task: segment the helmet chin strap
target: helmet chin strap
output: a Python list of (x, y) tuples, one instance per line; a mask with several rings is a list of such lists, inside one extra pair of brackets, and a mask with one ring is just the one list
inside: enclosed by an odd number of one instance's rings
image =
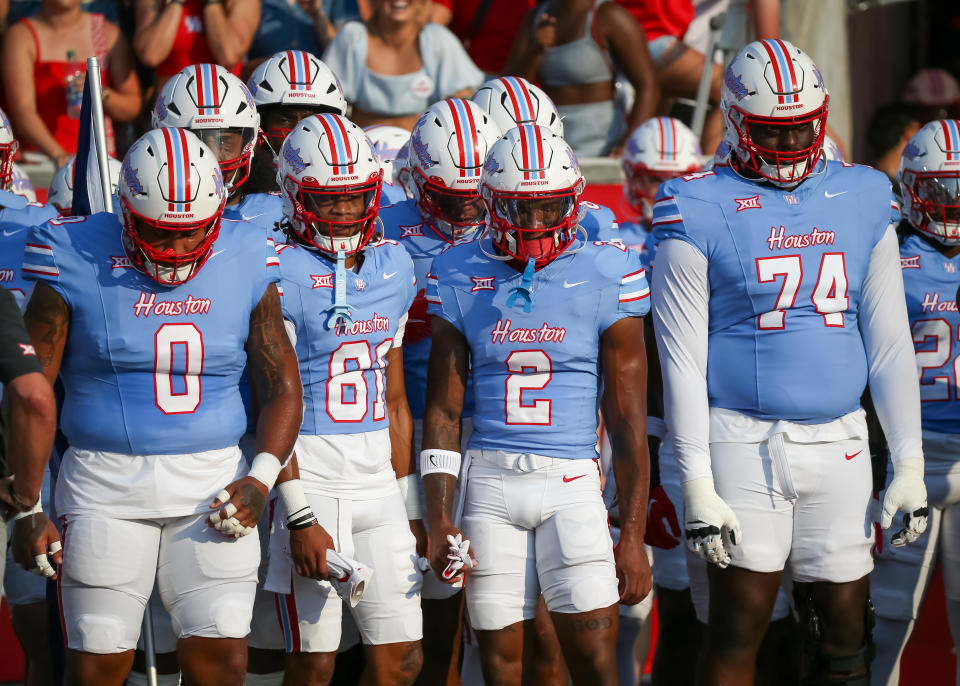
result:
[(353, 322), (350, 310), (354, 308), (346, 303), (346, 283), (345, 252), (341, 250), (337, 252), (335, 272), (334, 304), (324, 311), (329, 313), (325, 325), (327, 329), (334, 330), (342, 319), (344, 328), (350, 328)]

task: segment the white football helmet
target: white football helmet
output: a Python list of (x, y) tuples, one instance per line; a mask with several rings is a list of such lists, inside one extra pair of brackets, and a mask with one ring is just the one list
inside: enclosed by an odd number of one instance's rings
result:
[(10, 182), (13, 169), (13, 161), (19, 148), (19, 144), (15, 136), (8, 118), (1, 108), (0, 111), (0, 188), (6, 188)]
[(13, 164), (12, 167), (11, 177), (9, 183), (5, 189), (17, 195), (19, 195), (31, 202), (36, 202), (37, 200), (35, 189), (29, 177), (17, 164)]
[[(277, 181), (283, 198), (283, 213), (302, 242), (332, 256), (341, 252), (348, 255), (361, 251), (375, 233), (383, 171), (371, 144), (362, 129), (342, 115), (322, 114), (308, 117), (301, 121), (286, 138), (278, 159)], [(356, 205), (354, 216), (350, 216), (350, 202)], [(336, 219), (337, 212), (343, 219)]]
[(408, 139), (401, 147), (396, 158), (392, 162), (392, 175), (395, 183), (399, 184), (404, 191), (408, 199), (416, 198), (417, 194), (416, 186), (412, 178), (410, 170), (409, 153), (410, 140)]
[[(725, 138), (740, 167), (783, 187), (794, 186), (812, 173), (821, 158), (829, 98), (819, 70), (807, 55), (785, 40), (764, 40), (751, 42), (741, 50), (727, 68), (723, 82), (721, 106), (725, 121)], [(792, 141), (784, 140), (784, 136), (792, 136)]]
[(533, 124), (545, 127), (562, 138), (564, 133), (562, 121), (554, 103), (542, 89), (521, 77), (505, 76), (488, 80), (472, 97), (472, 101), (493, 119), (502, 132), (524, 124)]
[[(73, 197), (73, 185), (75, 173), (75, 157), (71, 157), (69, 161), (55, 173), (48, 189), (47, 203), (55, 207), (62, 216), (71, 214)], [(108, 163), (112, 191), (115, 195), (118, 190), (122, 163), (118, 160), (109, 156)]]
[(326, 108), (323, 110), (345, 115), (347, 105), (339, 80), (329, 67), (311, 53), (298, 50), (288, 50), (276, 53), (258, 66), (248, 80), (248, 88), (253, 95), (256, 106), (283, 104)]
[(398, 156), (401, 150), (405, 150), (404, 146), (410, 137), (410, 132), (399, 127), (377, 124), (363, 128), (372, 144), (375, 152), (383, 165), (384, 175), (384, 183), (392, 184), (394, 180), (394, 166), (393, 162)]
[(433, 104), (418, 120), (411, 134), (408, 152), (408, 162), (418, 207), (421, 214), (444, 240), (455, 242), (470, 234), (483, 225), (486, 219), (484, 204), (479, 193), (482, 169), (488, 151), (500, 136), (500, 129), (478, 106), (466, 99), (451, 98)]
[(487, 206), (489, 231), (494, 245), (506, 256), (525, 262), (533, 259), (538, 267), (556, 258), (574, 242), (580, 217), (580, 200), (585, 184), (576, 156), (565, 140), (543, 127), (524, 125), (509, 132), (493, 145), (485, 161), (481, 178), (481, 194)]
[(222, 66), (211, 64), (196, 64), (184, 68), (165, 83), (156, 101), (151, 120), (153, 128), (175, 127), (189, 129), (217, 154), (229, 195), (233, 195), (248, 178), (255, 144), (260, 127), (260, 118), (251, 94), (243, 82)]
[(697, 136), (682, 122), (672, 117), (657, 117), (648, 120), (635, 129), (626, 142), (621, 164), (626, 178), (624, 192), (632, 209), (641, 214), (648, 220), (652, 219), (652, 209), (657, 190), (663, 181), (698, 170), (701, 165), (701, 150)]
[[(136, 141), (126, 154), (122, 163), (119, 189), (125, 248), (133, 264), (159, 283), (169, 286), (178, 285), (192, 278), (210, 256), (212, 246), (219, 233), (221, 218), (227, 196), (219, 163), (214, 153), (191, 132), (181, 128), (152, 129)], [(194, 249), (179, 254), (170, 248), (158, 249), (140, 233), (144, 227), (154, 236), (159, 232), (203, 231), (203, 238)]]
[(903, 150), (897, 176), (901, 189), (903, 215), (916, 230), (931, 236), (945, 245), (960, 245), (960, 120), (946, 119), (929, 122), (914, 135)]

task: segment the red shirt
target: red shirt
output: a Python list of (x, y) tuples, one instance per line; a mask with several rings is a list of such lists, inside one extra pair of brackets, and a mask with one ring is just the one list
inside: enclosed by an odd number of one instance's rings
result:
[[(480, 27), (466, 46), (469, 55), (478, 68), (488, 73), (501, 74), (517, 32), (523, 19), (529, 10), (535, 6), (535, 0), (492, 0), (490, 8)], [(453, 15), (449, 28), (459, 38), (466, 43), (467, 35), (482, 0), (436, 0), (451, 10)]]
[(695, 15), (695, 9), (691, 0), (616, 0), (621, 5), (631, 13), (644, 29), (648, 42), (665, 35), (669, 35), (679, 38), (684, 34)]
[[(202, 17), (203, 9), (201, 0), (186, 0), (182, 13), (176, 36), (170, 52), (164, 61), (157, 66), (156, 71), (158, 78), (165, 79), (171, 77), (185, 67), (195, 64), (215, 62), (204, 32)], [(241, 63), (234, 65), (224, 65), (233, 73), (239, 77)]]

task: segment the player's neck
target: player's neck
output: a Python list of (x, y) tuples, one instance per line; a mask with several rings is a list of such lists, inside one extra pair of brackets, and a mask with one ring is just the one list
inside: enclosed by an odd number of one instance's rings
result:
[(730, 163), (731, 168), (739, 175), (747, 180), (771, 187), (776, 190), (791, 192), (797, 188), (802, 182), (802, 181), (790, 186), (783, 186), (775, 183), (753, 171), (744, 167), (741, 162), (736, 156), (731, 154)]
[(942, 255), (948, 259), (952, 259), (958, 255), (960, 255), (960, 245), (946, 245), (935, 239), (919, 231), (914, 231), (919, 237), (930, 245)]

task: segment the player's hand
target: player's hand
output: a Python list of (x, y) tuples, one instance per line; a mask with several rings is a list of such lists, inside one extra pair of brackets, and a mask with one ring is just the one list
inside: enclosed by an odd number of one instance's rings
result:
[(451, 540), (461, 547), (465, 539), (462, 532), (448, 521), (444, 521), (438, 526), (432, 527), (429, 537), (429, 548), (430, 562), (437, 577), (446, 584), (459, 585), (466, 570), (476, 566), (476, 558), (467, 545), (465, 552), (466, 561), (460, 556), (455, 560), (451, 559)]
[(621, 531), (621, 538), (614, 550), (618, 588), (621, 603), (628, 605), (634, 605), (642, 601), (652, 590), (652, 573), (643, 542), (637, 537), (625, 537)]
[(915, 541), (926, 531), (928, 512), (926, 487), (923, 480), (924, 466), (923, 460), (919, 458), (906, 458), (894, 464), (894, 477), (884, 494), (881, 525), (884, 530), (888, 529), (892, 524), (897, 511), (903, 510), (903, 528), (891, 537), (891, 544), (899, 547)]
[(329, 580), (326, 558), (327, 550), (335, 548), (333, 539), (320, 524), (315, 522), (312, 526), (290, 531), (290, 549), (296, 572), (301, 576), (318, 580)]
[(62, 565), (62, 547), (59, 534), (56, 527), (44, 513), (40, 512), (21, 518), (15, 522), (10, 545), (13, 551), (15, 561), (24, 569), (50, 579), (57, 579), (57, 574), (51, 562)]
[(225, 534), (238, 538), (250, 534), (259, 520), (267, 501), (268, 489), (262, 482), (253, 477), (244, 477), (231, 483), (218, 493), (209, 508), (217, 510), (207, 518), (208, 524)]
[(13, 476), (8, 476), (0, 479), (0, 514), (2, 514), (3, 521), (6, 521), (22, 511), (20, 507), (13, 499)]
[(705, 477), (686, 482), (682, 485), (685, 505), (685, 524), (687, 543), (690, 550), (697, 553), (706, 560), (722, 568), (726, 568), (730, 562), (730, 556), (724, 545), (723, 530), (726, 529), (730, 543), (735, 546), (741, 541), (742, 535), (740, 526), (733, 511), (716, 493), (712, 478)]
[(647, 524), (644, 540), (647, 544), (660, 549), (671, 549), (677, 547), (682, 541), (680, 527), (676, 511), (674, 506), (661, 484), (651, 490), (649, 497)]
[(409, 527), (415, 538), (416, 542), (416, 552), (419, 558), (428, 558), (429, 554), (429, 537), (427, 533), (426, 527), (423, 519), (411, 519), (409, 522)]
[(556, 43), (556, 17), (545, 13), (538, 23), (535, 29), (535, 39), (540, 50), (545, 50), (554, 47)]

